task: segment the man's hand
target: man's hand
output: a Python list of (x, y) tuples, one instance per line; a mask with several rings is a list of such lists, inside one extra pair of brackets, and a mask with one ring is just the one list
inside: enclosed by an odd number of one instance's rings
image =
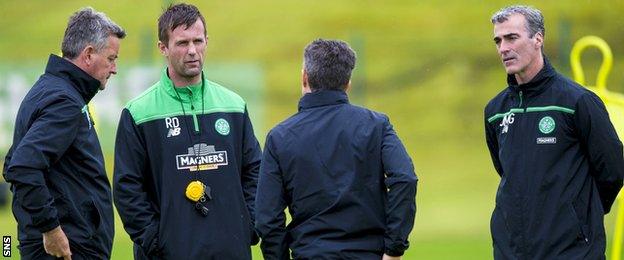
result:
[(386, 255), (388, 254), (384, 254), (382, 258), (382, 260), (401, 260), (401, 256), (395, 256), (397, 257)]
[(44, 248), (47, 254), (49, 254), (55, 257), (62, 257), (65, 259), (71, 259), (71, 253), (68, 240), (65, 234), (60, 226), (59, 226), (49, 231), (44, 233), (43, 234), (43, 238)]

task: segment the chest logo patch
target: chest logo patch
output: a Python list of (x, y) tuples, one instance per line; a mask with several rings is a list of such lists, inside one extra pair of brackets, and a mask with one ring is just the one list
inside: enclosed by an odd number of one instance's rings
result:
[(499, 125), (500, 126), (502, 127), (501, 134), (507, 133), (509, 129), (509, 125), (513, 124), (514, 120), (514, 113), (510, 113), (506, 115), (505, 115)]
[(177, 136), (180, 134), (181, 130), (178, 118), (176, 117), (166, 117), (165, 120), (166, 128), (168, 129), (167, 138)]
[(228, 135), (230, 131), (230, 127), (228, 122), (225, 119), (221, 118), (215, 121), (215, 129), (219, 134), (224, 135)]
[(555, 121), (552, 117), (548, 116), (545, 116), (539, 121), (538, 126), (539, 130), (544, 134), (548, 134), (553, 132), (555, 129), (556, 125)]
[(192, 172), (197, 171), (218, 169), (220, 166), (224, 166), (228, 165), (227, 151), (216, 151), (214, 145), (208, 145), (204, 143), (200, 143), (188, 148), (187, 154), (177, 155), (176, 156), (177, 169), (180, 170), (187, 169)]

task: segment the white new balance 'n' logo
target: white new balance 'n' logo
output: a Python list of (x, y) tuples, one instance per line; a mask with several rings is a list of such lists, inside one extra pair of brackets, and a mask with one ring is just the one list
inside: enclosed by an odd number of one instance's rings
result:
[(165, 117), (166, 128), (169, 130), (167, 136), (168, 138), (174, 136), (172, 137), (180, 135), (181, 129), (179, 126), (179, 121), (177, 117), (171, 117), (173, 118), (167, 117), (166, 119)]
[(509, 125), (513, 124), (514, 120), (514, 113), (509, 113), (503, 117), (502, 121), (499, 126), (502, 126), (503, 128), (501, 132), (501, 134), (507, 133), (509, 128)]

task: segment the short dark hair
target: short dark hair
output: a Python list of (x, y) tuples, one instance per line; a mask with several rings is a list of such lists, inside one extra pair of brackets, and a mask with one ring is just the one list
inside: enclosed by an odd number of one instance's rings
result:
[(119, 26), (107, 17), (104, 13), (95, 11), (92, 7), (85, 7), (74, 13), (69, 19), (62, 43), (61, 48), (63, 57), (74, 60), (87, 45), (93, 45), (96, 51), (106, 48), (108, 37), (114, 36), (122, 40), (126, 35), (125, 31)]
[(338, 40), (331, 40), (317, 39), (306, 46), (304, 53), (304, 71), (307, 73), (309, 86), (313, 91), (325, 89), (330, 90), (345, 90), (350, 80), (352, 71), (355, 67), (356, 57), (355, 53), (346, 42)]
[(199, 19), (200, 19), (204, 27), (204, 35), (206, 35), (206, 25), (205, 20), (196, 6), (188, 4), (182, 3), (171, 5), (162, 13), (158, 20), (158, 38), (163, 44), (168, 45), (169, 36), (168, 32), (169, 30), (173, 31), (178, 27), (185, 24), (185, 30), (191, 26)]

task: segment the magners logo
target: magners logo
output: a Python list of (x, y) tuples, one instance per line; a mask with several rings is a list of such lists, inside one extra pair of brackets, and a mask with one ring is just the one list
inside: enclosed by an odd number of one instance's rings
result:
[(210, 170), (217, 169), (221, 166), (228, 165), (227, 152), (225, 151), (216, 151), (213, 145), (208, 145), (204, 143), (200, 143), (188, 148), (188, 153), (181, 155), (176, 155), (177, 167), (178, 170), (188, 169), (189, 171), (193, 171)]

